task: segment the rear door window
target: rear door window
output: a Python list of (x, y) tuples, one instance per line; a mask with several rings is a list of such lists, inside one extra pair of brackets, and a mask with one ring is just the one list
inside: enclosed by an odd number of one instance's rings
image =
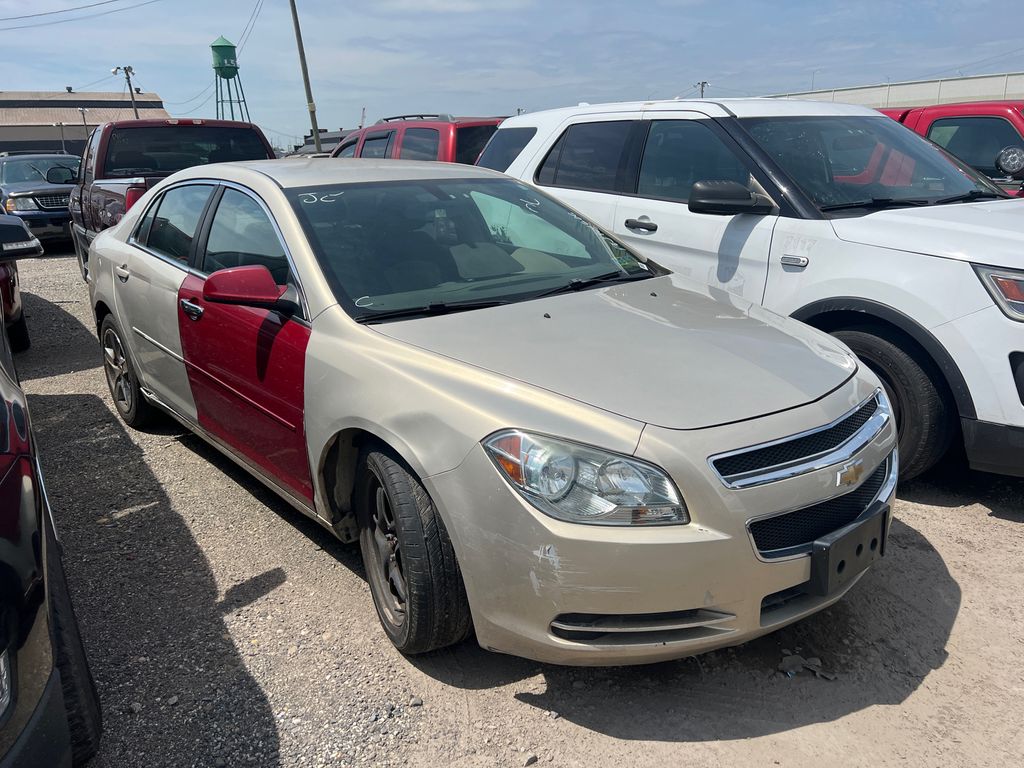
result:
[(625, 170), (623, 163), (630, 134), (634, 121), (609, 121), (580, 123), (570, 126), (548, 154), (537, 174), (537, 183), (585, 190), (614, 192), (618, 187), (617, 180)]
[(488, 141), (497, 129), (497, 125), (461, 126), (456, 129), (456, 139), (455, 162), (470, 165), (474, 164), (477, 160)]
[(138, 176), (165, 176), (185, 168), (212, 163), (267, 159), (272, 157), (255, 129), (198, 125), (168, 125), (131, 128), (114, 128), (110, 134), (104, 162), (104, 175), (109, 178), (118, 178)]
[(399, 158), (404, 159), (429, 161), (438, 159), (439, 139), (439, 130), (428, 128), (406, 128), (401, 143)]
[(495, 132), (481, 154), (476, 164), (480, 166), (501, 172), (505, 172), (517, 158), (528, 143), (536, 134), (537, 129), (532, 127), (503, 128)]
[(213, 187), (208, 185), (187, 185), (173, 188), (165, 193), (158, 205), (146, 242), (149, 249), (163, 256), (184, 263), (188, 262), (192, 245), (198, 225), (209, 199)]
[(389, 158), (392, 141), (394, 136), (394, 131), (387, 132), (371, 134), (367, 135), (359, 153), (359, 157), (366, 158)]
[(990, 176), (1003, 176), (996, 166), (996, 158), (1002, 149), (1013, 146), (1018, 147), (1024, 145), (1024, 141), (1009, 120), (999, 117), (974, 116), (937, 119), (928, 130), (928, 138), (976, 169)]

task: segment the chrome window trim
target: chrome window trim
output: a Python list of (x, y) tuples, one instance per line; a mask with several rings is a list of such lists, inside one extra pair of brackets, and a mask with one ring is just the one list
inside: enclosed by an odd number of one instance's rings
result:
[[(780, 511), (757, 516), (746, 521), (745, 526), (748, 538), (755, 556), (758, 561), (766, 563), (782, 563), (809, 556), (809, 551), (802, 551), (778, 557), (765, 557), (758, 548), (752, 532), (751, 527), (754, 523), (792, 513), (837, 497), (833, 496), (829, 498)], [(891, 453), (882, 460), (881, 464), (888, 464), (888, 474), (883, 484), (871, 501), (866, 504), (860, 515), (847, 525), (854, 525), (859, 521), (865, 511), (869, 509), (881, 499), (889, 498), (894, 492), (898, 481), (899, 468), (898, 451), (895, 447)], [(876, 465), (860, 484), (855, 488), (846, 491), (840, 496), (855, 492), (880, 466)]]
[[(712, 471), (726, 487), (735, 490), (745, 489), (783, 480), (823, 469), (835, 464), (848, 460), (879, 434), (892, 418), (890, 408), (880, 387), (870, 396), (838, 418), (828, 424), (778, 439), (712, 455), (707, 460)], [(835, 448), (786, 463), (771, 466), (738, 475), (723, 476), (715, 466), (715, 461), (787, 443), (823, 432), (836, 426), (853, 415), (873, 399), (877, 401), (877, 409), (860, 429)]]
[(299, 273), (294, 259), (279, 224), (267, 205), (255, 191), (238, 183), (225, 180), (203, 178), (184, 180), (161, 189), (159, 194), (147, 207), (140, 217), (128, 239), (129, 244), (149, 255), (176, 266), (189, 274), (206, 280), (209, 274), (189, 264), (156, 252), (136, 239), (139, 225), (152, 207), (161, 201), (166, 192), (179, 187), (191, 185), (212, 185), (216, 194), (216, 187), (231, 188), (253, 199), (268, 217), (282, 247), (292, 275), (295, 281), (303, 317), (291, 319), (309, 326), (312, 320)]

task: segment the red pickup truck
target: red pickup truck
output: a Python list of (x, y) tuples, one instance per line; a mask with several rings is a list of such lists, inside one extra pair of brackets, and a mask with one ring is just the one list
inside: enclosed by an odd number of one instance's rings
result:
[(184, 168), (212, 163), (275, 158), (275, 153), (260, 129), (251, 123), (220, 120), (186, 119), (148, 119), (111, 122), (98, 126), (90, 136), (69, 201), (72, 223), (72, 236), (83, 277), (88, 273), (88, 251), (92, 241), (99, 232), (119, 222), (124, 213), (152, 186), (164, 178)]
[(882, 113), (896, 120), (917, 133), (930, 139), (989, 177), (1011, 194), (1024, 198), (1024, 101), (986, 101), (916, 107), (879, 109)]

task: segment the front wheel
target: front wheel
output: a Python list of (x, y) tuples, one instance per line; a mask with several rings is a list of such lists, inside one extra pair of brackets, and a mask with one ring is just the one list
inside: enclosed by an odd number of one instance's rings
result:
[(831, 334), (845, 343), (879, 378), (891, 403), (898, 433), (900, 458), (900, 480), (909, 480), (923, 473), (940, 460), (949, 447), (955, 432), (954, 411), (940, 373), (926, 356), (907, 339), (881, 328), (836, 330)]
[(470, 611), (461, 574), (448, 533), (429, 496), (417, 478), (390, 451), (375, 447), (364, 451), (359, 464), (355, 502), (360, 528), (360, 547), (370, 589), (381, 624), (394, 645), (404, 654), (415, 655), (458, 643), (467, 637), (471, 629)]

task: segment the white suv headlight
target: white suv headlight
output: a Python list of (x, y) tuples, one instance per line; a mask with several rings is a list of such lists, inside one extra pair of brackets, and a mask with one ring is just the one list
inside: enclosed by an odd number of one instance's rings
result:
[(1013, 320), (1024, 321), (1024, 272), (974, 264), (974, 269), (990, 294), (1005, 314)]
[(660, 468), (631, 457), (611, 453), (592, 447), (544, 436), (530, 434), (516, 430), (505, 430), (489, 436), (482, 444), (500, 472), (525, 499), (544, 514), (567, 522), (618, 526), (687, 524), (690, 520), (687, 509), (671, 479)]

